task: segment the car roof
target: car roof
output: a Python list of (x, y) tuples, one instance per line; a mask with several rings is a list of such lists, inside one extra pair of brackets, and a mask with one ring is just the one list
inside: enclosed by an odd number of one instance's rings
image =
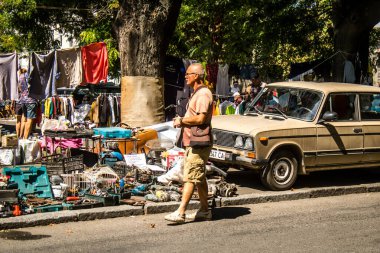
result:
[(274, 86), (289, 87), (305, 89), (319, 90), (325, 93), (338, 92), (362, 92), (369, 93), (380, 92), (380, 88), (375, 86), (371, 86), (358, 84), (345, 83), (329, 82), (310, 82), (296, 81), (293, 81), (289, 82), (281, 82), (271, 83), (267, 85), (270, 86)]

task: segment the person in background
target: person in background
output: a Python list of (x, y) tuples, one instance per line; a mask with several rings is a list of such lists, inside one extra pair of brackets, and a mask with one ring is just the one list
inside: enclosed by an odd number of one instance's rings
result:
[[(23, 112), (22, 107), (21, 96), (22, 98), (22, 88), (21, 86), (26, 79), (26, 70), (19, 67), (18, 74), (18, 91), (19, 97), (15, 104), (16, 124), (16, 133), (18, 137), (19, 138), (23, 138), (23, 131), (21, 131), (22, 119)], [(22, 81), (20, 80), (23, 79)]]
[(233, 95), (234, 100), (235, 114), (240, 114), (240, 104), (241, 104), (243, 100), (242, 97), (239, 92), (235, 92)]
[[(185, 147), (184, 170), (184, 183), (181, 203), (178, 209), (174, 212), (165, 216), (165, 219), (172, 222), (181, 223), (185, 222), (185, 218), (192, 220), (210, 220), (212, 216), (211, 210), (208, 209), (208, 187), (206, 179), (206, 171), (205, 167), (210, 154), (212, 143), (211, 146), (194, 147), (190, 146), (191, 126), (198, 125), (211, 124), (212, 114), (212, 107), (213, 99), (211, 91), (204, 85), (204, 80), (205, 72), (201, 64), (195, 63), (189, 66), (185, 74), (186, 84), (193, 88), (194, 92), (190, 98), (185, 116), (175, 118), (173, 123), (174, 127), (179, 127), (183, 128), (183, 146)], [(199, 210), (191, 214), (186, 217), (185, 212), (196, 186), (198, 193), (201, 206)]]
[(265, 87), (266, 83), (262, 82), (260, 78), (260, 76), (258, 72), (256, 72), (252, 75), (251, 82), (250, 99), (252, 102), (254, 99), (258, 94), (261, 90), (261, 89)]
[(231, 94), (233, 94), (237, 92), (240, 93), (240, 89), (239, 84), (236, 80), (235, 82), (234, 80), (233, 85), (231, 88)]
[[(35, 99), (29, 96), (28, 77), (27, 71), (24, 67), (19, 70), (19, 79), (18, 84), (19, 90), (21, 94), (19, 102), (22, 106), (22, 113), (21, 122), (19, 130), (19, 137), (22, 138), (27, 139), (31, 133), (33, 128), (33, 125), (37, 116), (37, 111), (38, 101)], [(16, 132), (18, 126), (16, 122)]]

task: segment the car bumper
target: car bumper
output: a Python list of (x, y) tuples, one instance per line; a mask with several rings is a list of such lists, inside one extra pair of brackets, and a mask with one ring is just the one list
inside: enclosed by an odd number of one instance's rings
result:
[(227, 164), (233, 166), (241, 166), (250, 168), (255, 169), (259, 169), (268, 164), (268, 160), (264, 159), (259, 159), (251, 158), (241, 155), (226, 151), (222, 151), (226, 154), (225, 155), (224, 159), (219, 159), (211, 157), (209, 159), (210, 161), (221, 164)]

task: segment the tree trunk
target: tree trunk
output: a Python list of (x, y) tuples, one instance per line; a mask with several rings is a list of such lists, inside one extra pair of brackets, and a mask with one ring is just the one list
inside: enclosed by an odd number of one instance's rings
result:
[(364, 0), (360, 1), (352, 0), (334, 0), (333, 5), (334, 42), (334, 46), (335, 52), (340, 52), (335, 56), (333, 66), (333, 81), (342, 82), (344, 73), (344, 66), (345, 60), (351, 61), (355, 67), (355, 74), (356, 78), (355, 83), (360, 83), (361, 75), (366, 75), (368, 71), (369, 44), (369, 34), (371, 30), (380, 20), (380, 1), (376, 0)]
[(114, 26), (117, 36), (120, 55), (122, 80), (121, 81), (121, 121), (135, 127), (149, 125), (162, 122), (164, 121), (164, 90), (163, 79), (165, 56), (170, 40), (175, 28), (182, 0), (119, 0), (120, 8)]

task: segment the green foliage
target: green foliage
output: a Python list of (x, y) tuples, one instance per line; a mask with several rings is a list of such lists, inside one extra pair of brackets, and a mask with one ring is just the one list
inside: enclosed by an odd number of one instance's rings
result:
[(74, 39), (79, 41), (79, 45), (84, 45), (95, 42), (102, 41), (106, 42), (109, 56), (110, 75), (114, 77), (118, 76), (120, 62), (117, 50), (117, 44), (111, 33), (112, 21), (116, 11), (119, 6), (117, 0), (67, 0), (63, 1), (53, 0), (4, 0), (0, 2), (0, 52), (22, 51), (46, 51), (51, 49), (60, 47), (60, 41), (54, 39), (53, 34), (55, 30), (62, 34), (69, 35), (69, 39)]
[(329, 0), (280, 0), (233, 1), (228, 0), (218, 1), (207, 0), (203, 1), (185, 0), (183, 4), (177, 26), (176, 33), (169, 48), (169, 53), (181, 57), (195, 59), (206, 62), (221, 62), (243, 64), (252, 63), (259, 68), (262, 74), (277, 79), (284, 79), (289, 72), (291, 63), (296, 62), (311, 61), (328, 57), (333, 53), (331, 13), (331, 5)]
[[(273, 80), (286, 79), (289, 72), (291, 63), (325, 59), (333, 54), (333, 28), (331, 18), (331, 0), (202, 0), (183, 0), (182, 6), (175, 33), (172, 38), (168, 54), (210, 63), (221, 62), (227, 63), (246, 64), (252, 63), (260, 69), (261, 74)], [(80, 45), (86, 45), (94, 42), (103, 41), (107, 44), (109, 58), (110, 74), (115, 77), (119, 75), (120, 63), (117, 42), (112, 31), (112, 23), (119, 8), (119, 0), (1, 0), (0, 5), (0, 52), (20, 51), (40, 51), (59, 47), (59, 41), (53, 41), (53, 30), (57, 30), (63, 34), (70, 34), (72, 39), (78, 40)], [(370, 38), (371, 46), (379, 42), (380, 32), (372, 32)]]

